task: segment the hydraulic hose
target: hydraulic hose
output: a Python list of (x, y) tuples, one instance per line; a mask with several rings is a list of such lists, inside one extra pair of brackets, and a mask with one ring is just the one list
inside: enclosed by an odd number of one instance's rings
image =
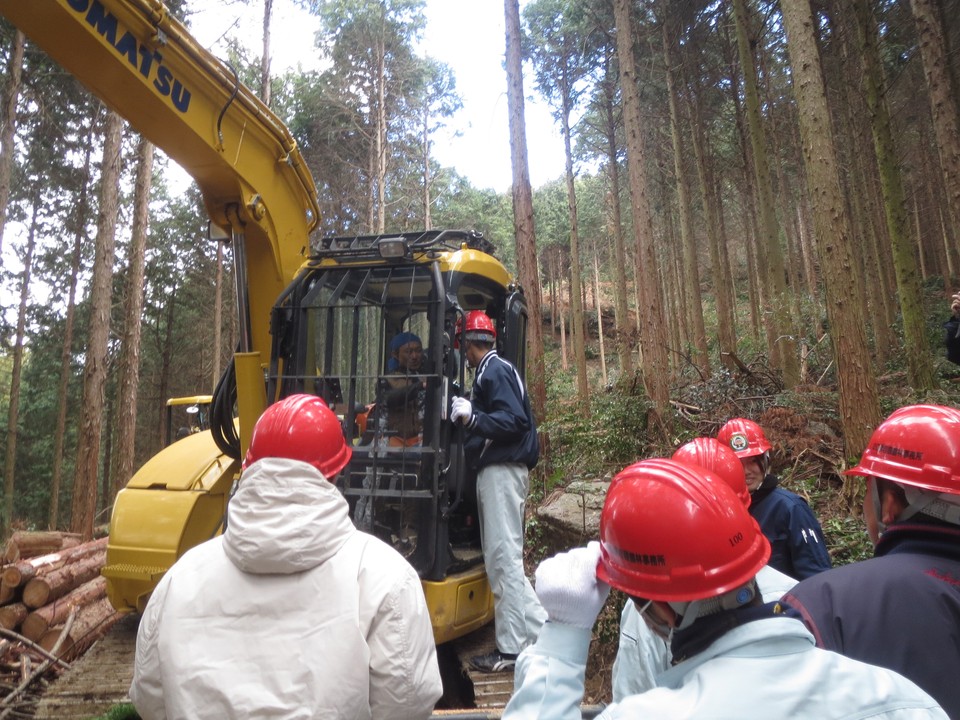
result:
[(234, 410), (237, 398), (236, 373), (232, 358), (217, 384), (211, 410), (211, 433), (217, 447), (226, 455), (234, 459), (240, 459), (241, 451), (240, 441), (234, 420)]

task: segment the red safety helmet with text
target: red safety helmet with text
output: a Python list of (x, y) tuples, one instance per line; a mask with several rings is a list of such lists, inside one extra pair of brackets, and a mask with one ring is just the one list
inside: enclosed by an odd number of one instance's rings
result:
[(667, 602), (687, 602), (718, 596), (742, 586), (752, 580), (770, 557), (770, 545), (745, 507), (727, 484), (708, 470), (675, 460), (651, 459), (633, 464), (619, 473), (608, 490), (600, 520), (601, 559), (597, 569), (598, 578), (632, 596)]
[(244, 463), (244, 468), (263, 458), (286, 458), (300, 461), (310, 464), (331, 480), (344, 468), (351, 458), (352, 450), (346, 443), (340, 422), (323, 400), (316, 396), (304, 394), (298, 394), (287, 397), (268, 407), (261, 416), (254, 427), (250, 444)]
[(730, 447), (740, 459), (766, 454), (772, 447), (766, 438), (761, 428), (756, 422), (743, 418), (735, 418), (730, 420), (721, 427), (718, 433), (717, 438), (720, 442)]
[(715, 438), (705, 437), (700, 437), (687, 442), (675, 451), (671, 459), (699, 466), (713, 472), (731, 488), (746, 508), (751, 504), (751, 496), (747, 487), (743, 466), (736, 454), (728, 447)]
[(845, 472), (849, 475), (872, 476), (939, 493), (960, 495), (960, 409), (934, 405), (913, 405), (896, 410), (876, 428), (857, 466)]

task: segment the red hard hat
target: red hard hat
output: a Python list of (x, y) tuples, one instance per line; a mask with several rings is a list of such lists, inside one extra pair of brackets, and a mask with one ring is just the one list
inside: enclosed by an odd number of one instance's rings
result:
[(746, 458), (761, 455), (769, 451), (771, 447), (759, 425), (752, 420), (741, 418), (735, 418), (730, 420), (721, 427), (718, 433), (717, 438), (720, 442), (728, 446), (734, 451), (738, 458)]
[(474, 333), (481, 335), (489, 335), (491, 340), (496, 339), (496, 330), (493, 322), (489, 316), (484, 312), (479, 310), (473, 310), (466, 314), (464, 325), (464, 334)]
[(845, 472), (849, 475), (873, 476), (935, 492), (960, 495), (960, 410), (938, 405), (915, 405), (899, 408), (876, 428), (857, 466)]
[(750, 506), (751, 496), (746, 484), (743, 466), (736, 454), (730, 448), (714, 438), (706, 437), (698, 437), (686, 443), (676, 450), (671, 459), (684, 462), (701, 467), (714, 473), (730, 487), (746, 507)]
[(682, 602), (714, 597), (735, 589), (750, 581), (765, 564), (770, 556), (770, 545), (747, 510), (726, 483), (705, 469), (674, 460), (652, 459), (635, 463), (619, 473), (607, 493), (600, 521), (601, 560), (597, 569), (598, 578), (632, 596), (667, 602)]
[(263, 458), (286, 458), (300, 461), (310, 464), (331, 480), (344, 468), (351, 458), (352, 450), (346, 443), (340, 423), (336, 416), (319, 397), (305, 394), (296, 394), (283, 399), (267, 408), (256, 423), (244, 464), (244, 468)]

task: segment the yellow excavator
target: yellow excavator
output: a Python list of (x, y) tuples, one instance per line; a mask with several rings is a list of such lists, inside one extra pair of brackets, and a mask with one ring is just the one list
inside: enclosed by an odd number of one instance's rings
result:
[[(105, 575), (111, 602), (119, 610), (142, 611), (162, 574), (189, 548), (222, 532), (229, 498), (256, 419), (269, 404), (292, 393), (315, 393), (342, 417), (345, 436), (355, 452), (338, 482), (358, 526), (389, 542), (407, 557), (421, 576), (438, 645), (459, 638), (492, 620), (492, 597), (483, 568), (476, 515), (475, 480), (463, 462), (463, 434), (447, 419), (452, 398), (464, 387), (465, 366), (454, 339), (458, 321), (468, 310), (483, 309), (496, 321), (499, 351), (523, 370), (527, 316), (524, 296), (485, 238), (471, 231), (437, 230), (382, 235), (310, 238), (320, 218), (315, 183), (287, 127), (245, 86), (231, 68), (205, 50), (159, 0), (0, 0), (0, 13), (196, 179), (216, 238), (230, 243), (235, 267), (239, 336), (237, 352), (212, 397), (209, 430), (188, 434), (147, 461), (118, 495), (111, 518)], [(400, 437), (390, 417), (398, 370), (389, 344), (402, 333), (416, 334), (424, 350), (424, 362), (404, 379), (410, 390), (400, 402), (415, 417), (416, 434)]]

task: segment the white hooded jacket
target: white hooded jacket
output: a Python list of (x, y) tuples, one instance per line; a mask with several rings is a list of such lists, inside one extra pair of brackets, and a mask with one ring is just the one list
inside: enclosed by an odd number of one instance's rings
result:
[(227, 532), (186, 552), (165, 575), (152, 595), (139, 626), (131, 699), (144, 720), (255, 718), (372, 720), (428, 718), (442, 691), (430, 619), (417, 573), (395, 550), (376, 538), (354, 529), (345, 499), (315, 468), (299, 461), (270, 458), (249, 465), (229, 506)]

